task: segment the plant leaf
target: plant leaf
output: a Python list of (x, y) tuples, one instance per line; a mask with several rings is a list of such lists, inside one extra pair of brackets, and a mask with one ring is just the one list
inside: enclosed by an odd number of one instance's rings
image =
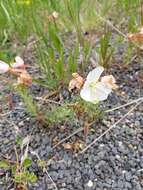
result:
[(23, 167), (26, 168), (30, 167), (32, 163), (31, 159), (27, 158), (23, 161)]
[(0, 168), (7, 169), (10, 167), (8, 163), (5, 161), (0, 161)]
[(37, 180), (37, 176), (32, 172), (30, 173), (29, 171), (27, 174), (27, 181), (32, 182), (30, 183), (35, 183)]

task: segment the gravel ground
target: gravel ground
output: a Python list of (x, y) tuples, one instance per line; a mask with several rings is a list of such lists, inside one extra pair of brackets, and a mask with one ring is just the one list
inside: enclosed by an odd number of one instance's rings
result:
[[(0, 155), (8, 155), (14, 158), (14, 153), (13, 149), (15, 142), (16, 132), (17, 126), (20, 131), (20, 133), (24, 138), (31, 133), (30, 146), (30, 151), (34, 151), (39, 154), (40, 159), (45, 160), (47, 164), (47, 170), (56, 185), (58, 190), (143, 190), (143, 110), (143, 105), (138, 106), (133, 113), (128, 116), (125, 120), (84, 153), (77, 156), (73, 150), (67, 150), (61, 145), (54, 149), (53, 150), (54, 141), (63, 139), (79, 128), (79, 126), (74, 126), (66, 124), (64, 126), (56, 126), (53, 128), (45, 128), (36, 123), (24, 110), (24, 105), (16, 97), (16, 104), (13, 111), (1, 118), (0, 123)], [(115, 76), (120, 87), (117, 93), (112, 94), (106, 103), (106, 109), (126, 103), (130, 100), (136, 99), (143, 96), (143, 85), (139, 79), (140, 74), (143, 69), (143, 64), (137, 64), (134, 62), (126, 69), (115, 67), (110, 72)], [(112, 124), (123, 116), (131, 108), (129, 107), (109, 113), (101, 122), (98, 122), (92, 126), (88, 136), (87, 143), (91, 143), (96, 138), (102, 134)], [(38, 177), (38, 183), (29, 186), (29, 190), (52, 190), (56, 189), (46, 173), (45, 173), (37, 166), (37, 158), (33, 155), (31, 155), (33, 162), (32, 166), (30, 170), (35, 172)], [(10, 179), (10, 173), (5, 171), (0, 170), (0, 174), (4, 172), (4, 175), (0, 175), (0, 190), (13, 190), (12, 183)], [(83, 133), (81, 132), (69, 139), (67, 142), (79, 142), (79, 140), (83, 140)]]

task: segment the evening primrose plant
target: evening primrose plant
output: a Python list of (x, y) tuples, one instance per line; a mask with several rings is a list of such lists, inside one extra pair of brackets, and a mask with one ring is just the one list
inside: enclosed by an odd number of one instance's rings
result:
[(83, 77), (82, 77), (77, 73), (73, 73), (72, 76), (73, 77), (69, 84), (69, 90), (71, 91), (76, 89), (80, 91), (80, 95), (81, 99), (77, 99), (77, 100), (73, 106), (73, 107), (78, 118), (80, 120), (84, 123), (83, 124), (85, 139), (85, 141), (88, 133), (88, 129), (91, 124), (101, 118), (104, 114), (104, 110), (100, 110), (100, 102), (107, 100), (108, 97), (110, 93), (114, 90), (118, 88), (115, 78), (111, 75), (103, 76), (101, 77), (102, 72), (103, 74), (104, 68), (101, 66), (99, 66), (97, 67), (91, 71), (90, 71), (85, 80)]
[[(18, 56), (15, 58), (15, 62), (10, 65), (0, 60), (0, 74), (9, 73), (15, 77), (17, 82), (13, 85), (15, 90), (22, 98), (27, 108), (28, 112), (39, 121), (47, 125), (67, 121), (67, 122), (73, 119), (81, 121), (86, 117), (86, 123), (90, 121), (91, 122), (96, 119), (98, 119), (100, 114), (99, 107), (99, 103), (107, 99), (109, 94), (112, 92), (112, 89), (116, 89), (117, 87), (115, 79), (112, 75), (108, 75), (103, 77), (100, 76), (104, 70), (103, 66), (99, 66), (88, 73), (86, 80), (77, 73), (73, 73), (72, 76), (73, 77), (69, 84), (69, 91), (72, 92), (75, 88), (80, 91), (81, 100), (78, 96), (80, 96), (77, 94), (75, 99), (70, 102), (65, 101), (61, 104), (49, 106), (48, 109), (45, 107), (40, 107), (29, 93), (28, 89), (34, 80), (29, 74), (26, 69), (23, 59)], [(96, 109), (92, 109), (92, 105)], [(87, 102), (87, 104), (83, 102)]]
[[(29, 88), (31, 84), (36, 82), (46, 87), (51, 91), (55, 90), (60, 91), (67, 86), (72, 74), (73, 79), (70, 83), (70, 93), (74, 87), (81, 91), (77, 96), (78, 105), (82, 111), (87, 113), (88, 107), (97, 105), (101, 101), (106, 100), (115, 86), (115, 80), (113, 76), (103, 77), (100, 76), (103, 71), (103, 68), (109, 68), (114, 51), (114, 47), (111, 47), (110, 42), (112, 39), (112, 30), (106, 31), (106, 24), (99, 18), (98, 14), (102, 16), (106, 19), (110, 19), (112, 24), (120, 28), (122, 32), (129, 33), (130, 31), (134, 31), (138, 23), (139, 26), (140, 19), (142, 14), (139, 10), (140, 4), (138, 0), (134, 0), (132, 4), (129, 0), (121, 1), (113, 1), (113, 4), (106, 0), (100, 1), (89, 1), (91, 2), (80, 0), (64, 0), (34, 1), (30, 0), (20, 1), (9, 1), (7, 0), (0, 3), (0, 14), (3, 25), (2, 26), (8, 36), (5, 41), (12, 39), (18, 39), (18, 42), (21, 42), (25, 44), (28, 37), (32, 36), (35, 49), (36, 61), (42, 72), (42, 81), (37, 81), (30, 76), (26, 69), (22, 68), (14, 68), (13, 64), (6, 64), (1, 62), (2, 68), (1, 73), (9, 73), (13, 75), (18, 84), (15, 88), (22, 97), (30, 113), (35, 117), (37, 117), (48, 123), (64, 120), (64, 118), (69, 118), (73, 117), (74, 110), (71, 105), (73, 102), (64, 101), (61, 105), (50, 106), (50, 108), (45, 115), (46, 109), (43, 109), (36, 104), (34, 100), (35, 97), (29, 96)], [(81, 77), (76, 73), (80, 73), (83, 77), (89, 63), (90, 53), (95, 48), (99, 55), (99, 63), (102, 67), (99, 67), (89, 73), (86, 79)], [(97, 37), (97, 41), (99, 40), (97, 47), (93, 47), (91, 43), (85, 39), (84, 33), (87, 31), (93, 29), (94, 33), (100, 33)], [(127, 48), (127, 56), (125, 56), (125, 61), (130, 59), (132, 46), (131, 48)], [(129, 18), (129, 24), (125, 20), (125, 23), (122, 17)], [(115, 11), (110, 12), (113, 5)], [(93, 26), (88, 27), (90, 22)], [(121, 17), (118, 18), (119, 13), (121, 13)], [(129, 27), (124, 27), (127, 23)], [(50, 119), (48, 119), (49, 113), (50, 115)], [(86, 103), (88, 104), (86, 110)]]

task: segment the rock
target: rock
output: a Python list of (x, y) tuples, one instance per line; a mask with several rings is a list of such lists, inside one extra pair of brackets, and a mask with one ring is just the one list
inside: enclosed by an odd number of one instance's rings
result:
[(93, 187), (93, 181), (89, 180), (87, 184), (88, 187)]
[(130, 172), (126, 172), (125, 175), (125, 177), (127, 181), (131, 181), (132, 177), (132, 174)]

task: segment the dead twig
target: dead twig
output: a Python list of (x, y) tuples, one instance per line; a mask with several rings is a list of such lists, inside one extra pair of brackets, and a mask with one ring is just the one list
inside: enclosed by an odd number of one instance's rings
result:
[(45, 99), (41, 97), (37, 97), (36, 100), (39, 100), (44, 102), (47, 103), (47, 102), (59, 105), (62, 105), (62, 103), (49, 99), (45, 98), (47, 99)]
[[(45, 172), (50, 180), (51, 180), (52, 183), (55, 188), (55, 190), (59, 190), (58, 189), (55, 183), (47, 170), (46, 167), (43, 167), (43, 172)], [(42, 161), (39, 156), (38, 153), (31, 151), (32, 154), (35, 155), (40, 162)]]
[(80, 127), (80, 128), (72, 133), (72, 134), (58, 142), (56, 145), (54, 145), (52, 149), (54, 149), (69, 139), (73, 136), (82, 131), (83, 131), (83, 127)]
[[(97, 17), (103, 22), (107, 24), (109, 26), (119, 34), (124, 37), (124, 38), (127, 42), (129, 40), (127, 35), (122, 32), (115, 26), (111, 23), (112, 22), (106, 19), (96, 12)], [(137, 43), (133, 42), (132, 42), (136, 47), (140, 49), (140, 47)]]
[(141, 97), (137, 99), (129, 102), (120, 106), (110, 109), (105, 111), (106, 113), (120, 109), (126, 107), (130, 105), (138, 102), (138, 101), (142, 101), (143, 99), (143, 97)]

